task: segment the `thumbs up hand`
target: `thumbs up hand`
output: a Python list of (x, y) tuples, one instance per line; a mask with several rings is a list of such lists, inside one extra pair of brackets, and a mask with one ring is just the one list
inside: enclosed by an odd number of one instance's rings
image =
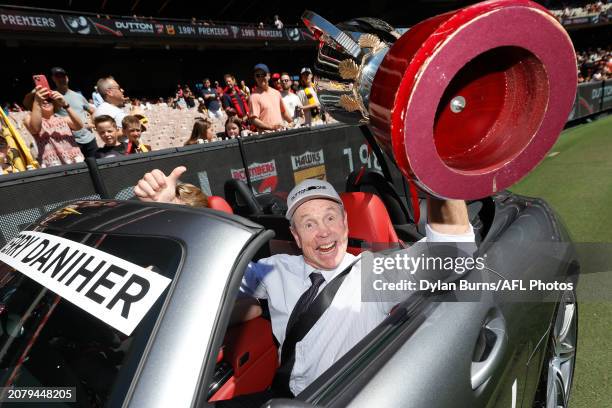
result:
[(180, 177), (187, 169), (183, 166), (176, 167), (167, 177), (160, 169), (155, 169), (145, 174), (138, 182), (134, 189), (135, 195), (142, 201), (152, 202), (171, 203), (176, 202), (176, 186)]

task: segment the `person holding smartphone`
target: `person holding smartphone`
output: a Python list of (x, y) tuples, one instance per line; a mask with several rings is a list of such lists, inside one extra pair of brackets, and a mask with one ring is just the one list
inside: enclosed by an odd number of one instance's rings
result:
[[(27, 95), (23, 104), (32, 111), (24, 118), (24, 124), (36, 141), (38, 149), (38, 161), (42, 167), (48, 167), (74, 163), (83, 161), (84, 157), (73, 136), (73, 132), (82, 129), (83, 125), (82, 120), (66, 101), (61, 93), (37, 85), (33, 92)], [(68, 117), (62, 117), (56, 113), (63, 108), (67, 113)]]
[[(52, 79), (55, 84), (57, 90), (64, 98), (70, 106), (79, 116), (84, 124), (83, 128), (72, 133), (80, 149), (85, 157), (94, 157), (97, 150), (98, 149), (94, 133), (87, 127), (88, 118), (86, 113), (93, 114), (95, 110), (88, 102), (82, 94), (76, 92), (69, 88), (69, 78), (65, 70), (60, 67), (55, 67), (51, 69)], [(61, 109), (58, 113), (60, 116), (69, 117), (67, 110)]]

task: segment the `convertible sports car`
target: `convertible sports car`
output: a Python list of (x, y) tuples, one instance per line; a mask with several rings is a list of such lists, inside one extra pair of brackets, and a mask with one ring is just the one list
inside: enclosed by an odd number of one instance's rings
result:
[[(288, 222), (279, 214), (234, 215), (223, 197), (211, 197), (212, 210), (128, 201), (81, 201), (49, 214), (8, 243), (0, 254), (0, 375), (4, 387), (75, 387), (76, 406), (184, 407), (209, 405), (234, 396), (263, 390), (271, 384), (279, 358), (269, 322), (264, 316), (227, 329), (229, 315), (247, 262), (276, 253), (295, 250), (288, 233)], [(498, 292), (460, 303), (451, 290), (415, 292), (395, 307), (391, 315), (295, 399), (272, 401), (271, 406), (365, 406), (414, 407), (567, 406), (573, 374), (577, 336), (577, 309), (573, 290), (552, 291), (549, 299), (508, 299)], [(480, 252), (487, 260), (486, 278), (475, 270), (462, 276), (468, 282), (512, 280), (575, 281), (579, 266), (564, 227), (544, 201), (504, 193), (469, 204), (470, 213), (477, 232)], [(420, 237), (418, 225), (394, 226), (382, 202), (375, 193), (351, 192), (341, 194), (349, 217), (350, 251), (357, 253), (377, 243), (395, 244)], [(535, 256), (527, 248), (541, 242), (558, 244), (552, 256)]]
[[(568, 233), (551, 208), (542, 200), (498, 192), (521, 177), (546, 155), (566, 119), (574, 97), (575, 55), (566, 33), (541, 7), (525, 1), (493, 1), (431, 19), (407, 32), (421, 41), (412, 41), (376, 19), (359, 19), (337, 27), (310, 12), (304, 20), (322, 43), (315, 68), (331, 77), (320, 101), (361, 122), (370, 114), (373, 134), (369, 142), (381, 165), (386, 161), (380, 148), (427, 192), (443, 197), (468, 198), (488, 197), (467, 203), (484, 269), (473, 268), (456, 277), (470, 292), (447, 286), (411, 291), (400, 297), (388, 317), (295, 398), (268, 402), (269, 407), (347, 406), (410, 407), (567, 407), (570, 396), (577, 344), (577, 305), (574, 290), (580, 267)], [(267, 315), (228, 328), (229, 319), (247, 263), (278, 253), (296, 252), (280, 199), (254, 195), (242, 182), (228, 181), (224, 197), (210, 197), (211, 210), (128, 201), (80, 201), (47, 215), (11, 240), (0, 252), (0, 378), (4, 387), (74, 387), (75, 407), (204, 407), (241, 395), (262, 391), (271, 385), (278, 365), (278, 351)], [(380, 251), (391, 258), (422, 237), (426, 213), (423, 199), (400, 197), (384, 168), (383, 173), (358, 171), (350, 176), (342, 198), (349, 219), (349, 252)], [(462, 188), (473, 196), (457, 196)], [(463, 45), (445, 46), (460, 39)], [(428, 47), (416, 49), (427, 38)], [(509, 23), (515, 32), (507, 37)], [(420, 104), (410, 98), (421, 95)]]

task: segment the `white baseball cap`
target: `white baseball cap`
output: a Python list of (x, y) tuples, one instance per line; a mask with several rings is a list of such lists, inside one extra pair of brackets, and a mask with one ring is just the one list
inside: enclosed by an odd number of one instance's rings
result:
[(317, 179), (307, 179), (298, 184), (289, 192), (287, 200), (287, 210), (286, 217), (289, 221), (299, 206), (307, 201), (319, 198), (332, 200), (343, 206), (343, 202), (337, 192), (331, 184), (326, 181)]

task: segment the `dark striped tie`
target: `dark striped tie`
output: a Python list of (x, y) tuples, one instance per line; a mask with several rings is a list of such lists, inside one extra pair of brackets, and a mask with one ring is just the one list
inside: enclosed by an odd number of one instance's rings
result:
[[(326, 280), (320, 272), (314, 272), (309, 275), (309, 277), (312, 283), (311, 287), (303, 293), (297, 302), (290, 316), (286, 329), (286, 336), (303, 312), (306, 311), (315, 299), (320, 287)], [(281, 365), (284, 360), (282, 356), (281, 356)]]

